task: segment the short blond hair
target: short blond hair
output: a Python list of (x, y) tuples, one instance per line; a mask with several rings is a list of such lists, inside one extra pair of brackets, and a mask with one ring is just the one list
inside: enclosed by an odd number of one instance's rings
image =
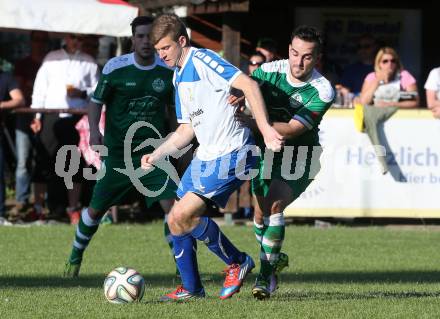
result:
[(399, 72), (403, 70), (403, 65), (397, 53), (393, 48), (389, 47), (383, 47), (376, 53), (374, 68), (376, 72), (380, 71), (380, 63), (382, 58), (384, 54), (387, 54), (392, 55), (395, 60), (397, 66), (397, 70), (395, 71)]
[(153, 45), (157, 44), (161, 39), (169, 35), (174, 41), (178, 40), (180, 36), (184, 36), (189, 44), (189, 37), (185, 25), (177, 15), (173, 14), (162, 14), (154, 20), (150, 34), (150, 38)]

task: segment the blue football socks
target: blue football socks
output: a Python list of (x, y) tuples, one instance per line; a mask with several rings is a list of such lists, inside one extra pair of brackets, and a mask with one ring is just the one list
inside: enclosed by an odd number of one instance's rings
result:
[(196, 293), (200, 292), (203, 288), (201, 282), (199, 272), (198, 273), (197, 257), (196, 253), (197, 253), (196, 241), (190, 233), (180, 235), (172, 235), (174, 247), (175, 257), (176, 264), (181, 276), (182, 283), (184, 288), (185, 289), (192, 293)]
[(204, 242), (210, 250), (220, 258), (228, 265), (236, 263), (240, 264), (244, 262), (246, 255), (238, 250), (228, 239), (221, 231), (218, 226), (213, 220), (208, 217), (200, 217), (200, 223), (192, 230), (191, 235), (195, 238), (199, 240)]

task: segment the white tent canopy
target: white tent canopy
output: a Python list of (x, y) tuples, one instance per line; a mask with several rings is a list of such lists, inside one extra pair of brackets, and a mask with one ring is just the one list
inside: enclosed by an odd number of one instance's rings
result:
[(95, 34), (113, 36), (131, 36), (131, 30), (130, 23), (138, 14), (138, 8), (127, 3), (121, 0), (9, 0), (0, 0), (0, 28), (4, 28), (34, 30), (42, 30), (52, 32), (62, 32), (88, 34)]

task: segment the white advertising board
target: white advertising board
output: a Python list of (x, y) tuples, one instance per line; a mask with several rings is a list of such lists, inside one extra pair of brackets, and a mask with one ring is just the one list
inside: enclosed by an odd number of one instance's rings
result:
[(322, 169), (307, 190), (293, 203), (287, 208), (286, 216), (373, 217), (440, 218), (440, 121), (434, 119), (428, 110), (400, 110), (380, 128), (381, 140), (385, 142), (386, 157), (389, 169), (389, 173), (383, 174), (374, 149), (367, 135), (354, 130), (353, 110), (329, 110), (320, 126), (320, 139), (323, 149), (321, 160)]

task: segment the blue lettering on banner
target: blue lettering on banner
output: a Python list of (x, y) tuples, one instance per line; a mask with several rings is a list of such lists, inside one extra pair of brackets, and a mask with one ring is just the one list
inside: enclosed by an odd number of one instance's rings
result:
[[(439, 167), (439, 154), (430, 147), (427, 147), (423, 149), (415, 150), (411, 147), (400, 147), (394, 152), (386, 154), (386, 161), (389, 166), (398, 166), (401, 168), (406, 170), (399, 173), (398, 180), (399, 182), (415, 184), (435, 184), (440, 185), (440, 173), (427, 172), (426, 169), (433, 169)], [(366, 147), (354, 147), (346, 149), (345, 160), (345, 164), (359, 166), (369, 166), (378, 165), (377, 156), (373, 149)], [(423, 168), (424, 172), (407, 171), (412, 167), (413, 169), (418, 168)]]
[[(396, 152), (388, 153), (386, 155), (386, 161), (388, 165), (432, 167), (439, 167), (439, 154), (433, 151), (430, 147), (426, 147), (424, 150), (418, 151), (413, 150), (412, 147), (400, 147)], [(345, 160), (346, 164), (350, 165), (354, 164), (361, 165), (365, 165), (369, 166), (374, 164), (377, 156), (374, 151), (363, 147), (357, 147), (356, 149), (348, 148), (346, 153)]]

